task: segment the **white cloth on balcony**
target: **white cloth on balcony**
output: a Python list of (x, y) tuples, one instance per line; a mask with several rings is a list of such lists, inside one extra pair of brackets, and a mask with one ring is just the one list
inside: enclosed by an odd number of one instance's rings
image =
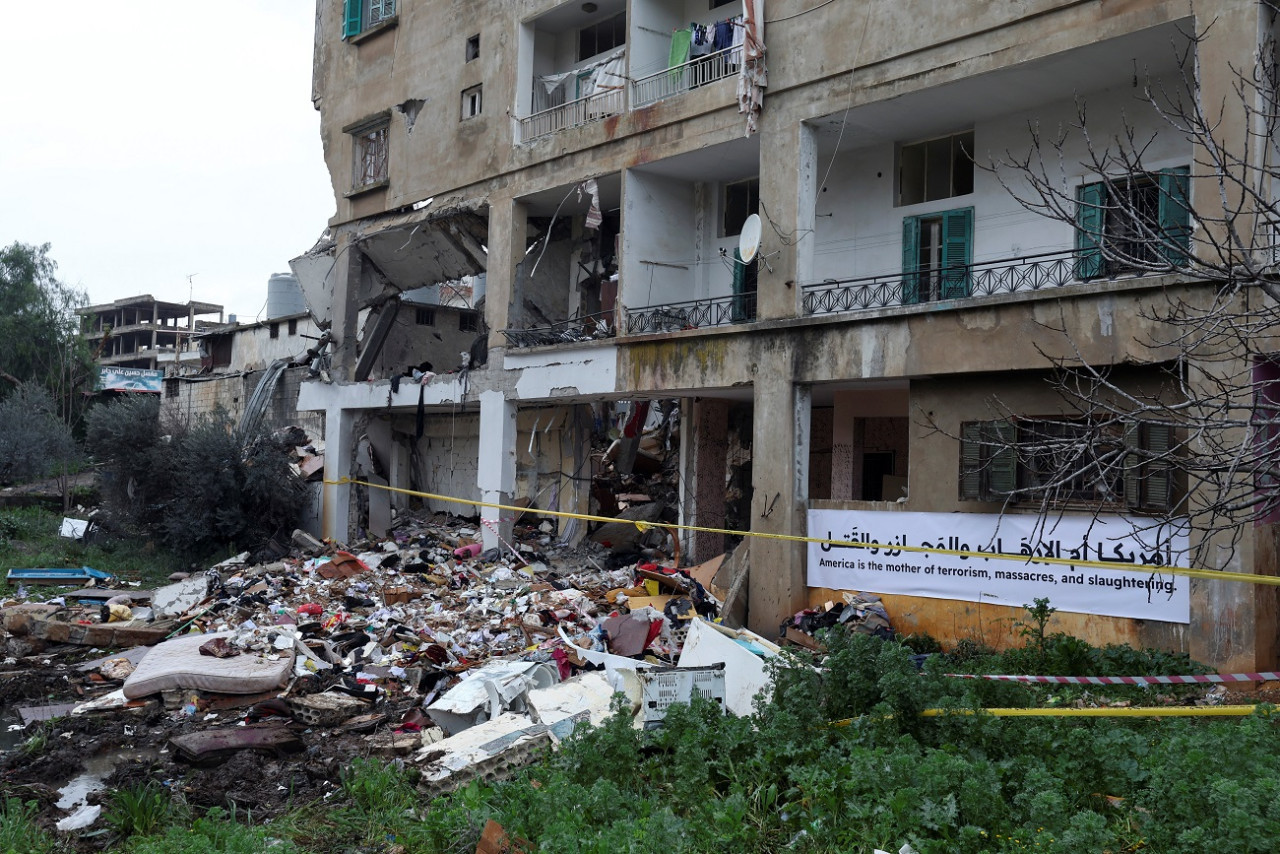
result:
[(764, 40), (764, 0), (744, 0), (744, 35), (743, 60), (740, 71), (737, 88), (739, 112), (746, 115), (746, 136), (758, 131), (757, 122), (758, 116), (762, 109), (763, 91), (767, 84), (766, 50)]

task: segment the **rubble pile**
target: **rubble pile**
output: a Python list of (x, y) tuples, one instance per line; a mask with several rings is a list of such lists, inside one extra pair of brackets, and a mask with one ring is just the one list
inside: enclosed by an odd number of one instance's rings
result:
[(637, 726), (658, 726), (669, 704), (704, 695), (735, 713), (749, 713), (751, 697), (766, 684), (762, 661), (778, 649), (759, 636), (714, 625), (727, 587), (722, 559), (685, 570), (635, 537), (571, 547), (554, 539), (552, 524), (518, 526), (511, 545), (483, 551), (475, 526), (443, 515), (422, 519), (404, 516), (388, 538), (343, 548), (296, 531), (289, 555), (252, 565), (246, 553), (156, 590), (112, 589), (109, 580), (40, 603), (10, 600), (0, 607), (6, 671), (37, 663), (45, 667), (71, 649), (120, 650), (62, 671), (70, 703), (17, 706), (21, 722), (61, 716), (132, 715), (146, 722), (123, 726), (130, 734), (159, 733), (165, 760), (208, 767), (249, 751), (277, 758), (306, 757), (318, 743), (347, 744), (346, 753), (402, 757), (422, 767), (424, 787), (443, 792), (474, 778), (506, 775), (585, 721), (602, 722), (619, 691), (629, 700)]

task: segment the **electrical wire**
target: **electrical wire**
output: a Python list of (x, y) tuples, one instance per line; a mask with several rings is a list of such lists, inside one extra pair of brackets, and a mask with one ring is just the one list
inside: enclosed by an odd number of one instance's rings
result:
[(764, 21), (766, 25), (791, 20), (797, 18), (809, 13), (817, 10), (835, 1), (833, 0), (825, 0), (816, 6), (791, 15)]

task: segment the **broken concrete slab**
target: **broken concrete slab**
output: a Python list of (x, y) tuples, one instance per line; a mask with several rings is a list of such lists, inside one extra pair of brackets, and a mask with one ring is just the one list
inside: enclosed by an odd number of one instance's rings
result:
[(174, 617), (184, 614), (204, 600), (208, 594), (208, 577), (201, 573), (160, 588), (154, 591), (151, 598), (152, 609), (157, 618)]
[(230, 754), (243, 750), (252, 750), (276, 755), (299, 752), (305, 749), (305, 745), (295, 733), (278, 723), (255, 725), (251, 724), (241, 727), (202, 731), (173, 737), (170, 742), (177, 756), (192, 762), (207, 762), (227, 758)]
[(588, 538), (592, 541), (604, 545), (616, 552), (628, 551), (635, 548), (638, 541), (645, 533), (635, 523), (652, 523), (659, 519), (665, 507), (659, 501), (626, 509), (619, 514), (616, 522), (606, 523)]
[(423, 747), (414, 757), (414, 761), (424, 766), (421, 785), (433, 796), (444, 794), (478, 778), (490, 781), (505, 779), (522, 767), (535, 761), (542, 749), (552, 744), (552, 736), (546, 726), (532, 723), (528, 717), (508, 712), (445, 739)]

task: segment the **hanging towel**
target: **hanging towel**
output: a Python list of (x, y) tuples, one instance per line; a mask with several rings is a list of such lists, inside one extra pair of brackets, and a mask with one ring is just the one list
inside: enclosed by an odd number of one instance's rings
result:
[(668, 68), (674, 68), (685, 64), (689, 58), (692, 33), (687, 29), (678, 29), (673, 32)]

